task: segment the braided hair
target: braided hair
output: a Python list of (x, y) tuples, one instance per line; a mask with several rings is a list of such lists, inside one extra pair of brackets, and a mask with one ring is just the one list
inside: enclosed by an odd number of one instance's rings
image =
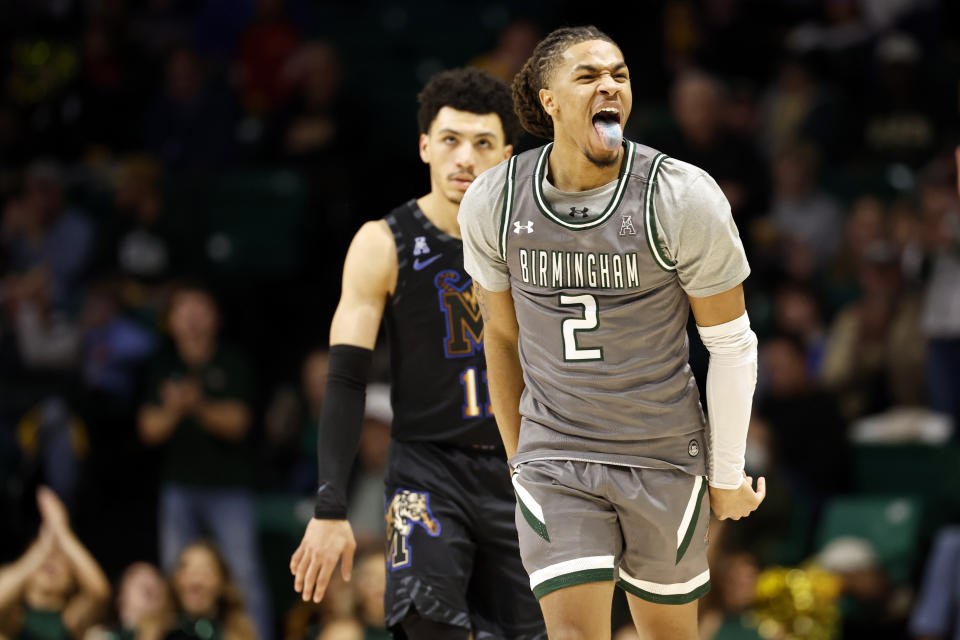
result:
[(524, 129), (533, 135), (547, 139), (553, 139), (553, 122), (551, 116), (544, 110), (539, 98), (539, 90), (547, 86), (549, 77), (558, 64), (562, 53), (571, 46), (590, 40), (603, 40), (615, 45), (614, 41), (599, 29), (592, 26), (565, 27), (554, 30), (538, 43), (531, 56), (514, 78), (512, 85), (514, 109)]

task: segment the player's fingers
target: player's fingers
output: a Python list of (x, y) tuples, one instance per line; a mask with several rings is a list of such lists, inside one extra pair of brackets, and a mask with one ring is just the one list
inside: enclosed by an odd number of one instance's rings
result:
[(764, 500), (766, 493), (766, 486), (765, 477), (759, 477), (757, 484), (757, 489), (756, 494), (758, 498), (758, 504)]
[(752, 490), (753, 488), (753, 482), (754, 480), (752, 476), (746, 475), (744, 483)]
[(309, 565), (304, 574), (303, 584), (302, 599), (306, 602), (310, 601), (313, 596), (318, 572), (321, 570), (323, 563), (318, 554), (311, 554), (311, 559)]
[(303, 543), (301, 543), (292, 555), (290, 561), (290, 569), (291, 573), (295, 575), (301, 559), (303, 555), (304, 551)]
[(341, 575), (345, 581), (349, 582), (351, 578), (354, 559), (355, 545), (350, 544), (345, 547), (341, 561)]
[(297, 593), (301, 593), (303, 590), (306, 574), (310, 564), (310, 559), (313, 554), (307, 553), (308, 554), (302, 555), (296, 569), (294, 584), (294, 588)]
[(325, 591), (332, 575), (333, 570), (336, 564), (336, 558), (323, 562), (320, 569), (319, 575), (316, 581), (316, 586), (313, 595), (313, 601), (316, 603), (320, 603), (325, 594)]

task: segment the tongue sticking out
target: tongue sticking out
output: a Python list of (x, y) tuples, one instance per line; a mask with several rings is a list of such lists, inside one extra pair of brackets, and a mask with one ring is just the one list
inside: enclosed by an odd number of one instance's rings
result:
[(611, 120), (598, 119), (594, 123), (595, 129), (599, 137), (605, 148), (611, 151), (618, 149), (622, 142), (623, 132), (619, 123)]

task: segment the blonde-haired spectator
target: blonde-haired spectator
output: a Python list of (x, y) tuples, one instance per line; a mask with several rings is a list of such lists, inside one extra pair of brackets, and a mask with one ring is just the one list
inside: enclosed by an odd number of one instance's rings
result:
[(20, 638), (24, 640), (63, 640), (82, 637), (86, 630), (102, 619), (110, 596), (109, 582), (97, 562), (72, 531), (65, 505), (50, 488), (40, 487), (37, 492), (37, 503), (42, 519), (38, 537), (18, 560), (0, 569), (0, 637)]

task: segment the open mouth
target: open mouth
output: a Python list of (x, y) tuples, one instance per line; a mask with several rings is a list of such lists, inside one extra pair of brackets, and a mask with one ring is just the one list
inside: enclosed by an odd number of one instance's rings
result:
[(595, 126), (598, 122), (620, 124), (620, 111), (613, 107), (604, 107), (594, 114), (593, 119)]
[(611, 151), (615, 150), (620, 146), (623, 136), (619, 110), (613, 107), (603, 107), (594, 114), (592, 121), (595, 130), (604, 147)]

